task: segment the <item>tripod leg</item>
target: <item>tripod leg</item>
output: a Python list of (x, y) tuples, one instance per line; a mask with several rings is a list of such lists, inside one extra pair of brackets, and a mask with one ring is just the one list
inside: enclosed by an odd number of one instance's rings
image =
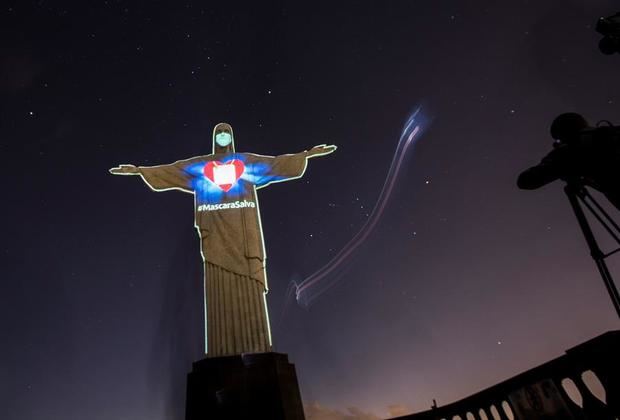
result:
[[(601, 213), (608, 223), (612, 225), (615, 228), (616, 232), (620, 232), (620, 227), (615, 221), (592, 196), (585, 188), (583, 189), (584, 193), (581, 198), (582, 200), (594, 214), (598, 215), (598, 213), (593, 210), (586, 200), (587, 199), (597, 208), (599, 213)], [(602, 221), (602, 219), (597, 216), (597, 220), (598, 218), (605, 227), (607, 222)]]
[[(620, 232), (620, 228), (615, 222), (584, 188), (583, 192), (578, 193), (578, 197), (581, 201), (602, 226), (614, 239), (620, 245), (620, 239), (616, 232)], [(611, 229), (608, 223), (612, 225), (616, 230), (615, 232)], [(605, 218), (606, 220), (602, 219)]]
[(577, 189), (571, 185), (567, 185), (564, 190), (572, 207), (589, 248), (591, 255), (595, 262), (614, 306), (618, 317), (620, 318), (620, 296), (616, 287), (613, 279), (604, 260), (604, 255), (598, 245), (582, 208), (579, 203), (578, 198), (579, 189)]
[(616, 287), (614, 281), (604, 260), (599, 260), (595, 259), (596, 264), (602, 277), (609, 295), (616, 310), (618, 316), (620, 319), (620, 296)]

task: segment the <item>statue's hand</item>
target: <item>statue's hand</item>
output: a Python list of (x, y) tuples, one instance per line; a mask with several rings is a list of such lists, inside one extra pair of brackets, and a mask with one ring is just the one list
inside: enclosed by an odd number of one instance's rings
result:
[(333, 152), (337, 149), (337, 146), (333, 145), (329, 145), (321, 144), (323, 145), (318, 145), (313, 147), (312, 149), (308, 151), (308, 157), (316, 156), (325, 155), (329, 154)]
[(108, 171), (112, 174), (119, 175), (126, 175), (139, 174), (139, 170), (136, 166), (132, 165), (120, 165), (120, 166), (112, 168)]

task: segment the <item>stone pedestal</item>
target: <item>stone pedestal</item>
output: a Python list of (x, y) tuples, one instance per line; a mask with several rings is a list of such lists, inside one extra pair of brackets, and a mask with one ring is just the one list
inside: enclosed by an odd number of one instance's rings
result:
[(294, 366), (285, 354), (269, 352), (203, 359), (194, 363), (187, 381), (186, 420), (224, 420), (257, 419), (282, 420), (304, 420), (303, 408)]

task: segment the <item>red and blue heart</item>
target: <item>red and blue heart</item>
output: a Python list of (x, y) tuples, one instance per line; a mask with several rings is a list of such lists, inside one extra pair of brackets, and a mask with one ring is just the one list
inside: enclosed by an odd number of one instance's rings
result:
[[(234, 159), (226, 162), (214, 161), (208, 162), (204, 167), (203, 171), (206, 178), (225, 192), (229, 191), (243, 174), (245, 170), (245, 164), (240, 160)], [(224, 184), (219, 178), (217, 183), (215, 173), (218, 167), (233, 167), (230, 169), (234, 169), (234, 172), (228, 172)]]

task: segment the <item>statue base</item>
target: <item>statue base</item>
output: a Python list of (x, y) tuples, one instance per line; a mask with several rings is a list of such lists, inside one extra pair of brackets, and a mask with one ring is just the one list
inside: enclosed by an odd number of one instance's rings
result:
[(204, 359), (193, 363), (193, 367), (187, 378), (186, 420), (224, 420), (257, 419), (284, 420), (304, 420), (303, 408), (294, 365), (288, 361), (287, 355), (273, 352), (267, 353), (256, 353)]

